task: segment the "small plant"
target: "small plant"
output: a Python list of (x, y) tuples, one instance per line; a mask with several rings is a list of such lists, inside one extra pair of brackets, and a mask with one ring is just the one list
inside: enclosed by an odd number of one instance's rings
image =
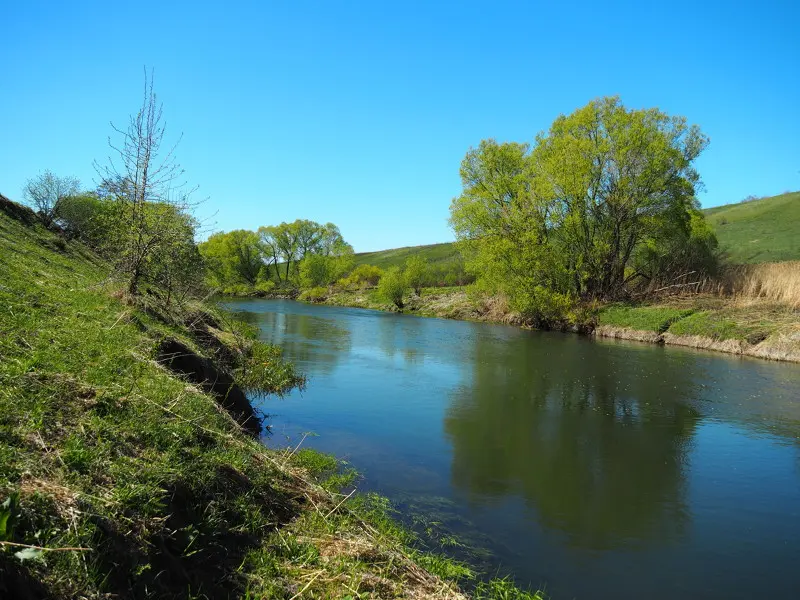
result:
[(482, 582), (476, 587), (475, 594), (476, 600), (546, 600), (541, 592), (533, 592), (521, 590), (512, 582), (510, 578), (505, 577), (503, 578), (495, 578), (488, 582)]
[[(1, 548), (12, 547), (11, 543), (13, 536), (15, 526), (19, 517), (19, 496), (18, 492), (12, 492), (0, 506), (0, 543), (5, 542), (7, 543), (0, 545)], [(42, 549), (31, 547), (24, 547), (13, 555), (20, 560), (27, 560), (37, 558), (42, 554)]]
[(11, 541), (15, 525), (18, 518), (19, 510), (19, 496), (18, 492), (13, 492), (0, 506), (0, 541), (6, 542)]

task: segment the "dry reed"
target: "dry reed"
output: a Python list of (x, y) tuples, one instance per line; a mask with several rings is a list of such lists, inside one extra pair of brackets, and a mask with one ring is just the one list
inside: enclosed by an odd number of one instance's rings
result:
[(720, 281), (720, 290), (738, 300), (765, 300), (788, 306), (795, 309), (800, 308), (800, 261), (788, 261), (784, 262), (734, 266), (727, 268)]

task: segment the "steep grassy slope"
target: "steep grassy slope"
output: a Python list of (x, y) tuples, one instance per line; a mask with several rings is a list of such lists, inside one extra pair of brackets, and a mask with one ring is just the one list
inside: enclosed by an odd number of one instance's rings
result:
[[(120, 294), (107, 265), (79, 244), (67, 241), (43, 228), (31, 213), (0, 199), (0, 598), (31, 599), (170, 598), (464, 598), (452, 578), (473, 576), (466, 567), (410, 548), (415, 539), (386, 516), (383, 500), (372, 496), (345, 497), (337, 491), (353, 479), (332, 458), (303, 450), (295, 453), (270, 451), (238, 425), (227, 409), (226, 400), (168, 370), (162, 356), (166, 340), (224, 369), (249, 351), (239, 344), (238, 326), (210, 308), (198, 304), (183, 310), (161, 308), (155, 296), (133, 301)], [(279, 357), (270, 354), (252, 365), (281, 380), (284, 373)], [(496, 598), (506, 582), (479, 584), (475, 597)]]
[(428, 260), (431, 265), (443, 265), (460, 262), (460, 254), (453, 243), (442, 243), (429, 245), (406, 247), (380, 251), (355, 254), (356, 264), (370, 264), (385, 269), (392, 266), (402, 266), (409, 257), (419, 255)]
[(726, 251), (732, 263), (751, 263), (774, 262), (800, 259), (800, 191), (772, 197), (707, 209), (705, 212), (719, 239), (721, 248)]
[[(800, 260), (800, 191), (743, 203), (725, 205), (703, 210), (706, 215), (730, 261), (735, 264), (755, 263)], [(356, 264), (371, 264), (384, 268), (395, 265), (401, 266), (409, 256), (420, 254), (432, 263), (458, 261), (458, 253), (453, 242), (356, 254)]]

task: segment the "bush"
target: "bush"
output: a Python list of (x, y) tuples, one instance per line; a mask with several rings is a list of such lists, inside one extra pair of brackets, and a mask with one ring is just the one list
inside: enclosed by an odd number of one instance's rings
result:
[(253, 288), (247, 285), (243, 284), (233, 284), (224, 288), (221, 292), (225, 295), (234, 296), (246, 296), (253, 292)]
[(340, 280), (339, 283), (342, 287), (364, 287), (377, 285), (384, 272), (378, 267), (366, 264), (358, 265), (347, 277)]
[(429, 277), (429, 271), (428, 262), (424, 257), (414, 255), (406, 260), (404, 274), (406, 284), (414, 289), (417, 296), (421, 296), (421, 291), (423, 286)]
[(276, 287), (276, 282), (269, 280), (265, 281), (261, 281), (256, 284), (255, 289), (256, 291), (264, 294), (268, 294), (273, 293)]
[(402, 309), (404, 305), (403, 297), (407, 286), (405, 276), (399, 267), (392, 267), (385, 272), (378, 285), (378, 295), (384, 301), (393, 303), (398, 309)]
[(327, 288), (321, 287), (314, 287), (304, 291), (300, 294), (299, 299), (303, 301), (314, 302), (320, 302), (325, 300), (328, 296), (328, 292)]

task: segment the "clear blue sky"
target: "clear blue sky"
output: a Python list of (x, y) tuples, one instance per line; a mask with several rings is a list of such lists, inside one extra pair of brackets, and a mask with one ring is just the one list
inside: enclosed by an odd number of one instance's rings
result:
[(140, 103), (144, 64), (155, 69), (155, 83), (172, 134), (185, 134), (177, 156), (206, 202), (199, 212), (214, 216), (214, 229), (254, 228), (297, 218), (336, 223), (358, 252), (453, 239), (446, 222), (450, 200), (460, 192), (459, 164), (468, 148), (491, 136), (502, 141), (529, 141), (560, 113), (567, 113), (597, 97), (618, 93), (628, 107), (657, 107), (699, 124), (712, 140), (698, 165), (707, 187), (700, 200), (707, 206), (800, 189), (800, 5), (797, 1), (709, 2), (695, 0), (666, 2), (299, 2), (46, 2), (7, 0), (1, 3), (0, 102), (0, 192), (19, 201), (24, 181), (44, 168), (78, 177), (89, 188), (96, 177), (91, 162), (108, 156), (109, 120), (122, 125)]

